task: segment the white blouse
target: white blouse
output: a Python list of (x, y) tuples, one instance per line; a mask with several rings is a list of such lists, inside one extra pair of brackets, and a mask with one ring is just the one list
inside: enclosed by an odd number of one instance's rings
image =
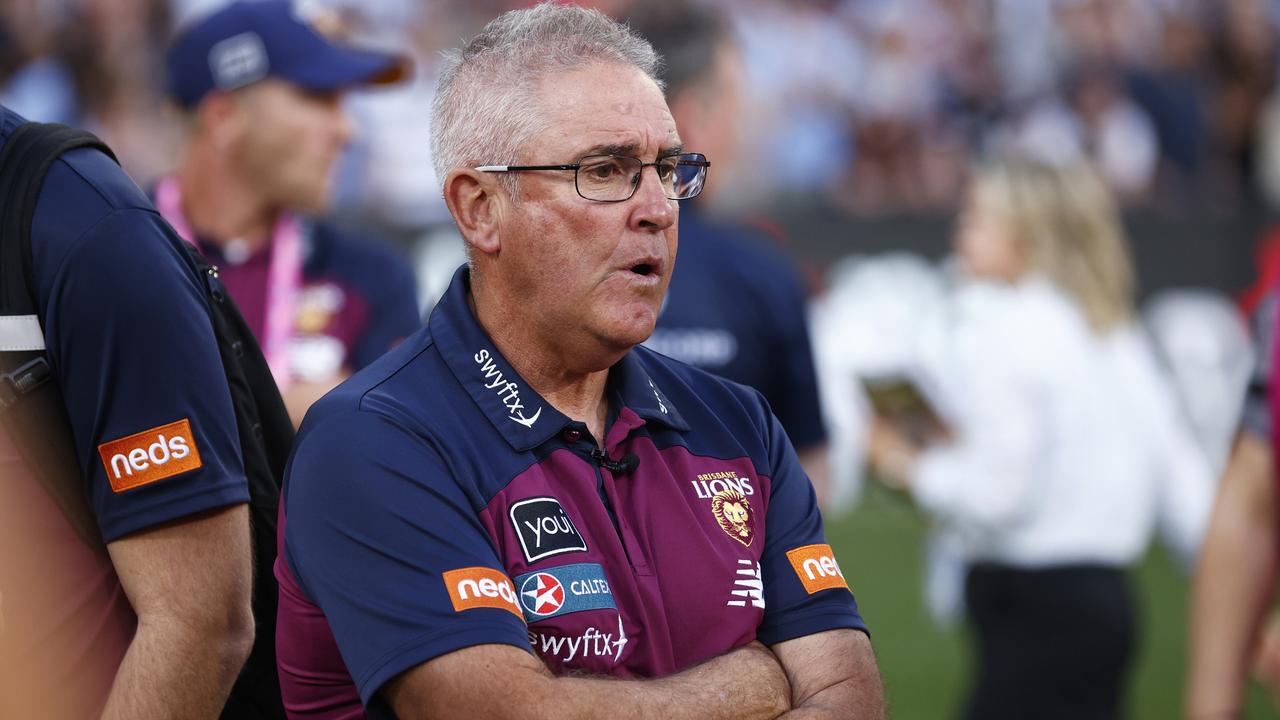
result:
[(955, 441), (925, 450), (912, 472), (913, 497), (959, 542), (967, 559), (1036, 568), (1071, 563), (1130, 564), (1143, 552), (1158, 520), (1177, 551), (1189, 562), (1198, 547), (1211, 505), (1216, 482), (1140, 329), (1134, 325), (1097, 337), (1076, 305), (1046, 279), (1032, 278), (1011, 287), (977, 283), (960, 291), (935, 373), (952, 416)]

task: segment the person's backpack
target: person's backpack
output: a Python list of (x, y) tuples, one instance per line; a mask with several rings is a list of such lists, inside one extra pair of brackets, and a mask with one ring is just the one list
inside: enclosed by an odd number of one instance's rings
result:
[[(0, 148), (0, 327), (10, 342), (0, 342), (0, 417), (30, 468), (88, 546), (102, 550), (102, 539), (84, 491), (83, 472), (78, 463), (63, 397), (45, 355), (32, 278), (31, 224), (43, 180), (53, 162), (64, 153), (80, 148), (94, 148), (116, 159), (108, 147), (91, 134), (61, 125), (30, 123), (20, 126)], [(208, 308), (231, 395), (250, 494), (250, 517), (254, 558), (253, 611), (256, 628), (255, 643), (222, 714), (223, 719), (248, 720), (284, 718), (275, 660), (277, 586), (273, 573), (276, 551), (277, 512), (283, 475), (294, 432), (285, 405), (258, 344), (245, 320), (218, 280), (216, 271), (188, 243), (178, 240), (190, 254), (205, 281)]]

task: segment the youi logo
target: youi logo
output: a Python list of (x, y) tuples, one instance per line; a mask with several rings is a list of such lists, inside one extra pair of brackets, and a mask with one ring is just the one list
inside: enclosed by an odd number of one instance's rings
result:
[(509, 381), (498, 367), (490, 353), (487, 349), (482, 349), (473, 356), (483, 375), (484, 386), (488, 389), (495, 391), (509, 412), (509, 419), (530, 429), (539, 418), (542, 408), (540, 407), (531, 415), (527, 415), (523, 412), (525, 407), (520, 398), (520, 389), (517, 383)]

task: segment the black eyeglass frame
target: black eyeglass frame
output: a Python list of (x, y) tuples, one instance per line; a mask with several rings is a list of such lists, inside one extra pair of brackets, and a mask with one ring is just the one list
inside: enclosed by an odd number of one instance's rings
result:
[[(472, 169), (483, 172), (565, 171), (574, 170), (575, 191), (581, 198), (594, 202), (610, 203), (625, 202), (633, 197), (640, 184), (639, 179), (646, 167), (654, 167), (656, 172), (658, 164), (671, 158), (691, 158), (678, 161), (677, 166), (683, 165), (699, 167), (703, 177), (696, 193), (684, 198), (665, 197), (670, 200), (689, 200), (700, 194), (705, 184), (707, 169), (712, 165), (702, 153), (677, 153), (661, 157), (654, 161), (646, 163), (633, 156), (610, 154), (600, 154), (582, 156), (577, 163), (546, 165), (483, 165)], [(613, 200), (604, 200), (589, 197), (583, 194), (578, 181), (578, 172), (584, 162), (591, 158), (614, 158), (634, 160), (640, 164), (639, 170), (631, 184), (631, 190), (627, 197)]]

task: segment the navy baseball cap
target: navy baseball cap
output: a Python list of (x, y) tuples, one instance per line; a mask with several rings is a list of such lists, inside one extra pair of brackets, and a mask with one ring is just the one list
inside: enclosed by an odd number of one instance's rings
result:
[(182, 107), (192, 108), (212, 90), (235, 90), (268, 77), (277, 77), (308, 90), (329, 91), (359, 85), (397, 82), (407, 74), (409, 63), (404, 56), (358, 49), (338, 44), (321, 35), (297, 15), (289, 0), (237, 0), (195, 22), (174, 40), (167, 53), (168, 92)]

